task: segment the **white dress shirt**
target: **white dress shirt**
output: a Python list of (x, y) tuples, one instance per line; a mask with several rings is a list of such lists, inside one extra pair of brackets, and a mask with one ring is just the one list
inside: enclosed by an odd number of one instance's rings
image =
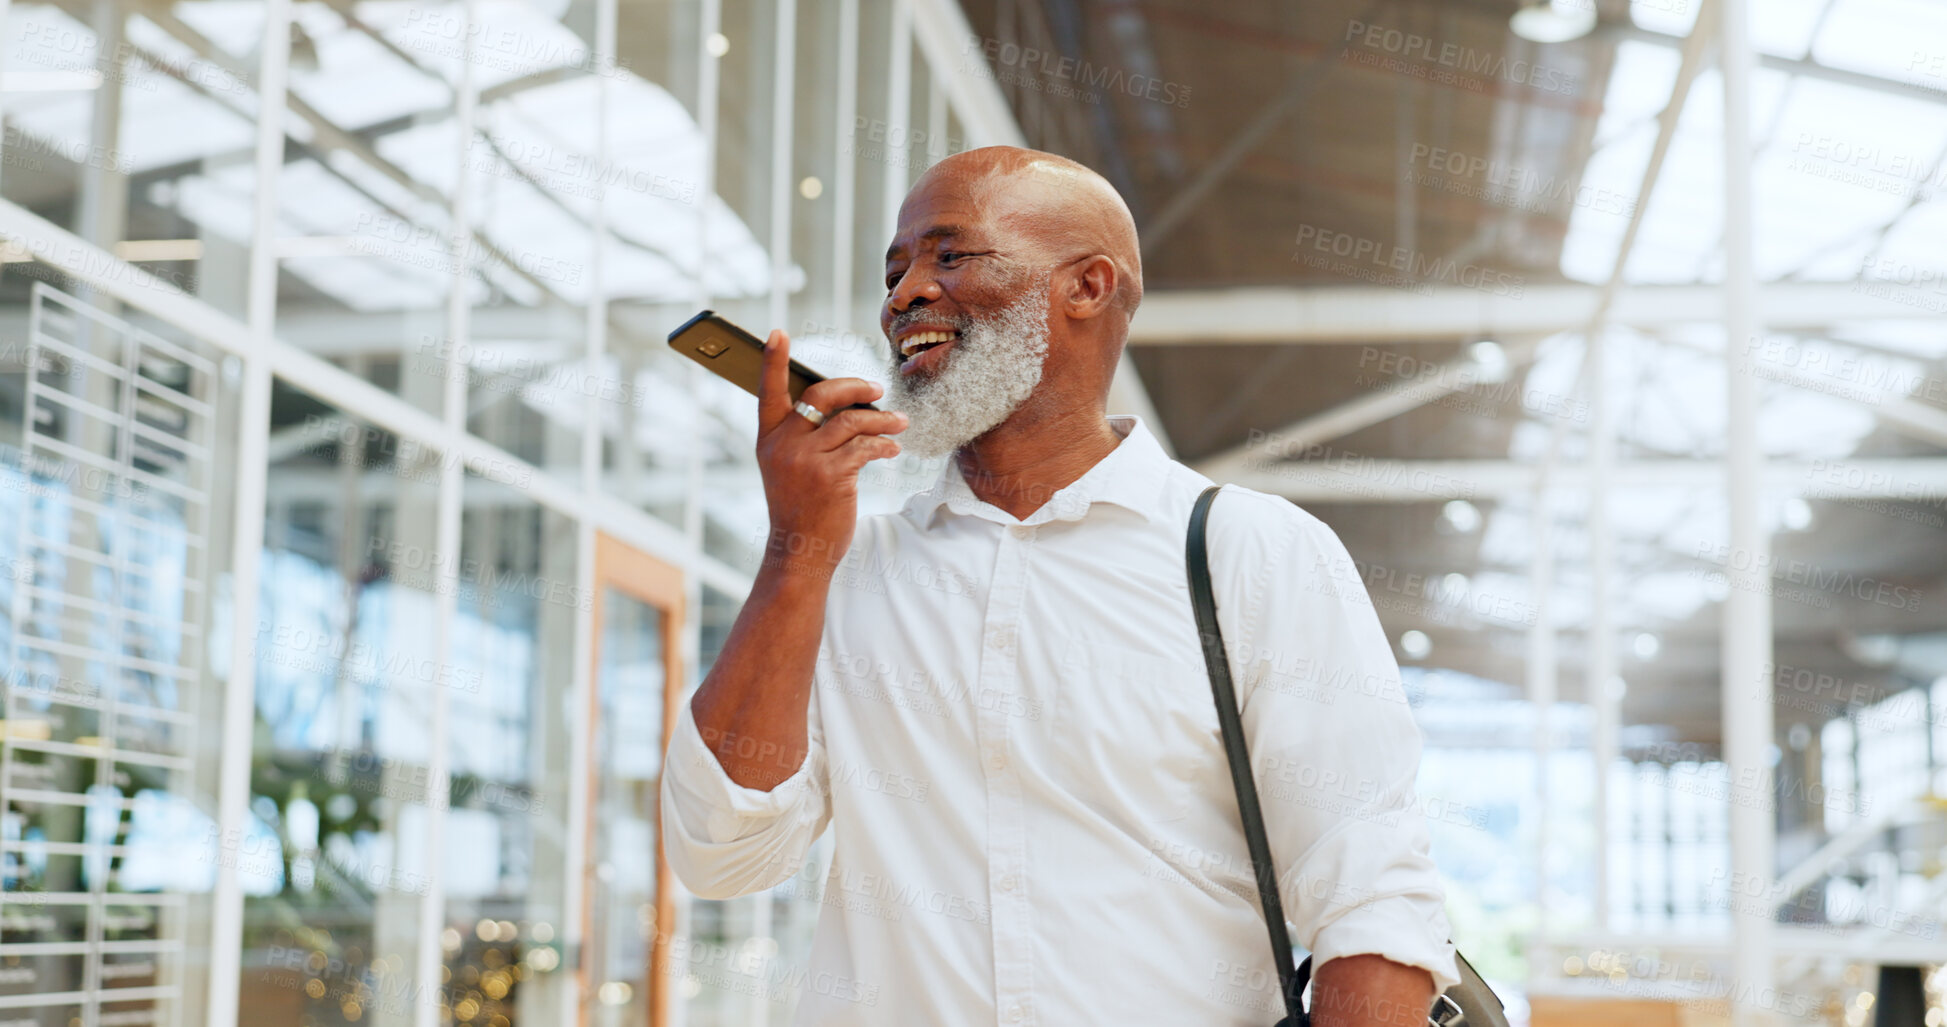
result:
[[(1130, 1025), (1268, 1027), (1284, 1014), (1191, 605), (1184, 551), (1189, 512), (1208, 479), (1169, 458), (1137, 418), (1115, 417), (1119, 447), (1022, 521), (974, 496), (954, 464), (896, 514), (863, 518), (832, 587), (809, 706), (809, 755), (792, 777), (765, 793), (733, 783), (701, 738), (687, 707), (675, 727), (662, 786), (664, 843), (677, 876), (699, 896), (728, 899), (789, 881), (829, 821), (836, 840), (795, 1023), (802, 1025)], [(1390, 648), (1351, 558), (1327, 526), (1287, 501), (1231, 485), (1215, 501), (1209, 529), (1213, 582), (1287, 918), (1316, 963), (1368, 953), (1429, 970), (1442, 990), (1457, 980), (1442, 894), (1413, 787), (1422, 747)]]

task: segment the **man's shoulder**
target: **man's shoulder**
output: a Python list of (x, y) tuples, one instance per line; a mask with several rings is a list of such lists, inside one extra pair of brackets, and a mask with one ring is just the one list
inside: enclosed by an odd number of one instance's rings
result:
[(1226, 484), (1212, 510), (1209, 530), (1212, 539), (1254, 537), (1261, 545), (1284, 539), (1285, 544), (1296, 538), (1318, 534), (1333, 535), (1331, 529), (1317, 517), (1289, 499), (1235, 484)]
[(1285, 497), (1227, 483), (1212, 508), (1207, 535), (1212, 567), (1220, 575), (1233, 574), (1258, 583), (1255, 588), (1275, 587), (1278, 581), (1294, 584), (1323, 569), (1343, 574), (1351, 559), (1344, 544), (1331, 527), (1314, 514)]

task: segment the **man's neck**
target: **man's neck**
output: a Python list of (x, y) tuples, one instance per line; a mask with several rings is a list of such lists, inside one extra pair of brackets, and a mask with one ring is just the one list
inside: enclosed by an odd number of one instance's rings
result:
[(954, 458), (973, 495), (1022, 521), (1115, 450), (1122, 440), (1100, 408), (1070, 410), (1047, 418), (1035, 418), (1024, 408), (992, 431), (959, 450)]

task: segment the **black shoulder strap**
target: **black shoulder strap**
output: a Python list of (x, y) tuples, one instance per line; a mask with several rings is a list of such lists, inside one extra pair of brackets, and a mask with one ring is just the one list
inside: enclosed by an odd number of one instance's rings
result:
[(1210, 508), (1222, 486), (1212, 485), (1198, 497), (1190, 520), (1186, 550), (1191, 594), (1218, 717), (1288, 1016), (1282, 1024), (1301, 1025), (1307, 1023), (1301, 1000), (1304, 983), (1293, 967), (1293, 952), (1277, 887), (1277, 873), (1269, 848), (1257, 791), (1253, 778), (1211, 584), (1206, 541), (1206, 528)]

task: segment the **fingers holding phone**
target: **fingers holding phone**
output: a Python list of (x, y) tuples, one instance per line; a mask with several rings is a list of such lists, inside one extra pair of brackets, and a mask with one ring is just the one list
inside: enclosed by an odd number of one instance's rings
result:
[(906, 428), (906, 414), (849, 407), (870, 402), (883, 394), (883, 387), (859, 378), (841, 378), (819, 381), (806, 388), (797, 402), (812, 408), (810, 414), (799, 412), (789, 394), (789, 338), (783, 331), (773, 331), (764, 349), (759, 388), (758, 464), (764, 481), (772, 535), (765, 566), (788, 564), (771, 556), (790, 553), (789, 566), (801, 566), (828, 575), (848, 550), (857, 516), (858, 474), (866, 462), (898, 455), (899, 444), (889, 437)]
[(758, 392), (759, 406), (759, 442), (778, 427), (792, 412), (792, 402), (789, 392), (789, 337), (783, 330), (774, 330), (766, 341), (762, 357)]

